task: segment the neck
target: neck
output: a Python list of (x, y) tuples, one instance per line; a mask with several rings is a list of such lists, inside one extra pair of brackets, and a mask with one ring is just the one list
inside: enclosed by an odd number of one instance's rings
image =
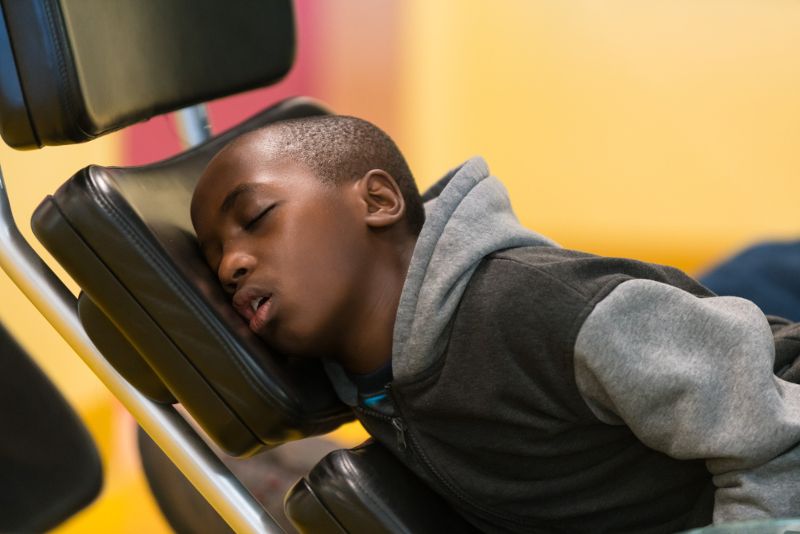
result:
[(399, 302), (416, 241), (415, 237), (389, 246), (388, 253), (375, 256), (383, 260), (376, 263), (367, 277), (356, 308), (356, 331), (347, 339), (338, 359), (340, 364), (350, 373), (365, 374), (375, 371), (391, 361), (393, 341), (393, 331)]

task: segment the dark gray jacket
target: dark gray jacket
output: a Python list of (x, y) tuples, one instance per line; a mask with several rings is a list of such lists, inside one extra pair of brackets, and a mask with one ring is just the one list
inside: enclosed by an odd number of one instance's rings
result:
[[(751, 302), (731, 297), (717, 297), (677, 270), (629, 260), (603, 258), (566, 250), (518, 225), (504, 189), (477, 157), (443, 178), (440, 195), (426, 205), (427, 219), (415, 249), (395, 323), (390, 402), (375, 410), (356, 409), (365, 427), (479, 527), (487, 531), (611, 531), (666, 532), (715, 521), (798, 515), (800, 505), (800, 387), (774, 377), (775, 345), (768, 320)], [(352, 400), (346, 380), (337, 382), (341, 397)]]

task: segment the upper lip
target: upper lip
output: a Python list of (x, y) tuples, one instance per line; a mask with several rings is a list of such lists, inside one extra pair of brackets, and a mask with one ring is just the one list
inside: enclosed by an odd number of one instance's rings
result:
[(245, 286), (235, 292), (232, 302), (234, 307), (240, 315), (244, 317), (249, 321), (255, 314), (251, 303), (256, 299), (271, 297), (271, 292), (250, 286)]

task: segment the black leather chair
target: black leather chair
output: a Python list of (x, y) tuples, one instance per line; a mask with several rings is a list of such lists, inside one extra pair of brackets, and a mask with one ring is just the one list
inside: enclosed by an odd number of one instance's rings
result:
[(102, 468), (94, 443), (81, 422), (62, 396), (2, 325), (0, 325), (0, 482), (0, 532), (41, 532), (55, 526), (91, 502), (99, 493), (102, 481)]
[[(353, 417), (335, 396), (318, 362), (293, 361), (267, 351), (235, 313), (198, 252), (189, 218), (189, 202), (196, 178), (212, 156), (236, 135), (276, 120), (328, 112), (320, 105), (307, 99), (294, 99), (276, 104), (228, 132), (166, 161), (135, 168), (88, 167), (79, 171), (39, 207), (31, 220), (36, 236), (84, 289), (78, 303), (81, 320), (92, 340), (119, 373), (155, 403), (180, 402), (218, 446), (233, 455), (249, 455), (285, 442), (327, 432)], [(8, 28), (0, 27), (0, 134), (8, 144), (21, 148), (85, 141), (151, 116), (275, 81), (290, 68), (294, 48), (290, 2), (282, 0), (268, 2), (200, 0), (167, 3), (136, 0), (0, 0), (0, 25), (4, 19)], [(361, 532), (440, 532), (443, 525), (467, 528), (451, 509), (377, 444), (330, 455), (293, 489), (287, 501), (288, 513), (300, 531)]]

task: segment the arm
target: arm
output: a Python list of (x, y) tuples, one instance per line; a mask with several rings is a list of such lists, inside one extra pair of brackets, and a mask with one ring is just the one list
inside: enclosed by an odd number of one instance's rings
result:
[(579, 390), (593, 413), (607, 424), (627, 424), (645, 445), (679, 459), (704, 459), (716, 485), (714, 522), (797, 515), (800, 503), (800, 386), (780, 380), (772, 374), (775, 354), (772, 331), (765, 317), (752, 302), (732, 297), (699, 298), (674, 287), (647, 280), (634, 280), (622, 283), (595, 307), (580, 329), (575, 345), (575, 372)]

